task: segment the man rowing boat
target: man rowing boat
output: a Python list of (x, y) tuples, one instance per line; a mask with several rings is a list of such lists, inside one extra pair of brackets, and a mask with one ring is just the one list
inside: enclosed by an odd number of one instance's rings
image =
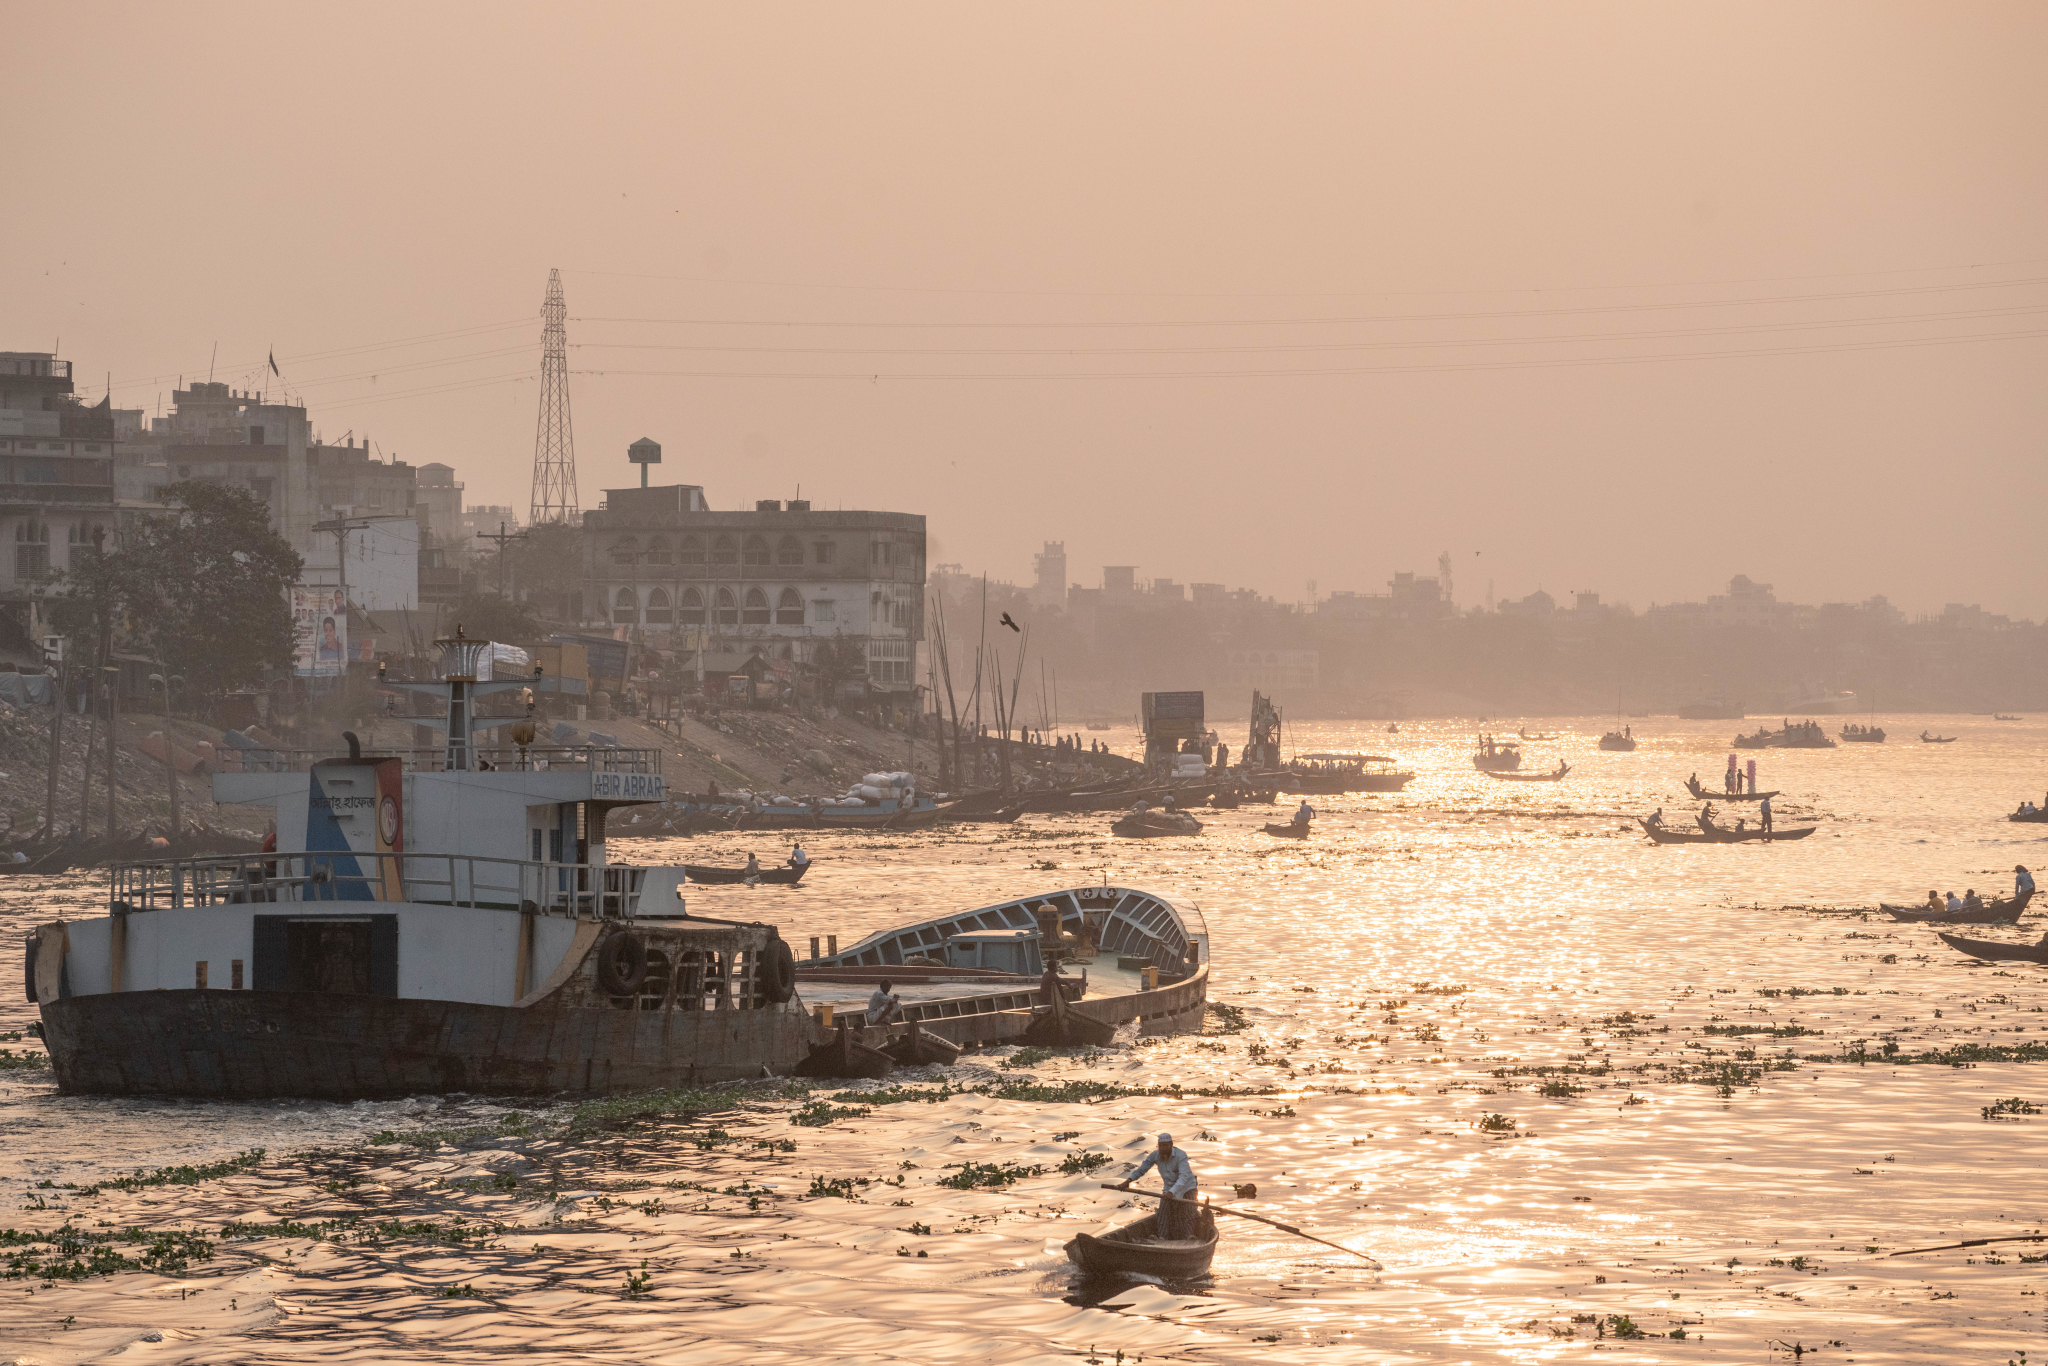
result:
[(1198, 1183), (1185, 1153), (1174, 1145), (1172, 1135), (1161, 1131), (1157, 1136), (1157, 1148), (1149, 1153), (1133, 1173), (1119, 1185), (1117, 1189), (1128, 1190), (1154, 1166), (1158, 1167), (1167, 1198), (1161, 1200), (1156, 1226), (1162, 1239), (1192, 1239), (1197, 1237), (1197, 1206), (1195, 1199)]

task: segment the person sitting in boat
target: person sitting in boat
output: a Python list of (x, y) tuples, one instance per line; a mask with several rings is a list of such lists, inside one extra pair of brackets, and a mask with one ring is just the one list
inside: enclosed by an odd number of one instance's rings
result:
[(1946, 905), (1937, 891), (1930, 889), (1927, 894), (1926, 911), (1932, 915), (1940, 915), (1945, 914), (1947, 909)]
[(1061, 971), (1061, 962), (1055, 958), (1047, 967), (1041, 977), (1040, 988), (1041, 1004), (1052, 1006), (1056, 998), (1062, 995), (1061, 983), (1066, 980)]
[(890, 980), (882, 980), (870, 997), (866, 1013), (868, 1025), (890, 1024), (901, 1018), (902, 1005), (899, 998), (892, 993)]
[(1974, 887), (1966, 890), (1962, 905), (1965, 913), (1977, 913), (1983, 911), (1984, 904), (1980, 896), (1975, 892)]
[(802, 848), (800, 844), (793, 846), (793, 851), (787, 862), (793, 868), (801, 869), (807, 866), (810, 860), (808, 854)]
[(1960, 914), (1964, 908), (1962, 900), (1951, 890), (1947, 893), (1945, 907), (1946, 911), (1951, 914)]
[(1317, 812), (1304, 798), (1294, 815), (1292, 823), (1296, 825), (1307, 825), (1316, 818)]
[(1653, 829), (1663, 829), (1663, 812), (1661, 807), (1652, 813), (1645, 823)]
[(2025, 865), (2016, 865), (2014, 870), (2015, 876), (2015, 899), (2030, 897), (2035, 889), (2034, 879)]
[(1193, 1239), (1196, 1235), (1198, 1208), (1195, 1201), (1198, 1184), (1186, 1154), (1176, 1147), (1170, 1132), (1159, 1132), (1155, 1150), (1149, 1153), (1132, 1174), (1119, 1185), (1117, 1189), (1128, 1190), (1149, 1171), (1157, 1166), (1168, 1199), (1161, 1200), (1157, 1226), (1161, 1239)]
[(747, 856), (747, 862), (742, 874), (749, 879), (756, 879), (760, 876), (761, 870), (757, 855), (751, 852)]
[(1717, 828), (1713, 822), (1713, 809), (1710, 802), (1703, 809), (1696, 819), (1699, 827), (1705, 834), (1712, 835), (1718, 833)]

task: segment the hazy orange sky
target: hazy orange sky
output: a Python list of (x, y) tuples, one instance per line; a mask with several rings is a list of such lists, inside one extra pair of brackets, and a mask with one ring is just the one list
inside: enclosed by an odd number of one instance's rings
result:
[(182, 376), (253, 383), (269, 347), (325, 436), (367, 435), (383, 453), (454, 464), (472, 502), (528, 503), (542, 296), (549, 267), (564, 272), (582, 500), (634, 480), (623, 449), (642, 434), (664, 443), (663, 480), (703, 483), (715, 507), (771, 496), (927, 514), (934, 559), (1025, 580), (1042, 539), (1065, 539), (1072, 580), (1094, 585), (1105, 562), (1301, 599), (1307, 588), (1368, 590), (1453, 552), (1459, 602), (1586, 588), (1636, 604), (1702, 597), (1742, 571), (1803, 602), (1885, 595), (1916, 613), (1953, 601), (2048, 617), (2040, 538), (2048, 416), (2048, 8), (2038, 4), (1367, 5), (253, 6), (25, 6), (10, 12), (8, 207), (0, 233), (0, 349), (62, 349), (90, 393), (155, 410)]

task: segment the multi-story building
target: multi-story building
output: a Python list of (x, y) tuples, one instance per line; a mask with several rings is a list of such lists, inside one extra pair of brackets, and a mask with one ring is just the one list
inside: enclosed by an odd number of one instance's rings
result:
[(114, 471), (117, 446), (110, 404), (88, 407), (74, 398), (70, 362), (42, 352), (0, 352), (0, 548), (0, 583), (0, 613), (13, 628), (0, 639), (0, 653), (33, 661), (32, 644), (43, 633), (37, 599), (53, 573), (68, 569), (99, 532), (110, 538), (118, 534)]
[(1068, 589), (1067, 574), (1067, 558), (1063, 541), (1046, 541), (1042, 552), (1035, 557), (1035, 578), (1031, 594), (1032, 603), (1042, 607), (1058, 607), (1064, 605)]
[(583, 517), (587, 618), (632, 631), (636, 639), (677, 650), (677, 666), (713, 680), (738, 671), (750, 658), (813, 664), (825, 642), (852, 642), (866, 659), (865, 692), (909, 700), (918, 672), (918, 643), (924, 639), (926, 523), (922, 515), (864, 511), (817, 511), (806, 500), (758, 501), (753, 511), (712, 511), (698, 486), (607, 489), (604, 504)]
[(321, 516), (320, 493), (309, 458), (311, 431), (303, 404), (267, 402), (254, 391), (235, 392), (225, 383), (195, 382), (188, 388), (175, 390), (172, 415), (151, 421), (151, 440), (161, 445), (161, 463), (145, 486), (146, 500), (156, 502), (164, 485), (193, 479), (245, 488), (270, 507), (271, 523), (302, 554), (318, 545), (312, 526)]

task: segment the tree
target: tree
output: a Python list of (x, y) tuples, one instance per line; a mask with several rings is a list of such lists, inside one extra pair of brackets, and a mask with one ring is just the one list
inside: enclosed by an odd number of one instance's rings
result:
[(529, 647), (541, 640), (546, 630), (525, 605), (489, 592), (472, 592), (463, 596), (446, 619), (459, 624), (468, 638)]
[(819, 642), (814, 650), (810, 668), (820, 684), (824, 702), (836, 702), (842, 683), (867, 677), (866, 649), (861, 641), (839, 634)]
[(189, 694), (207, 701), (260, 680), (267, 669), (291, 665), (297, 638), (287, 590), (299, 579), (304, 561), (287, 540), (270, 527), (267, 505), (242, 488), (188, 480), (166, 487), (161, 500), (183, 507), (179, 514), (144, 518), (133, 526), (119, 555), (108, 555), (124, 601), (128, 632), (170, 670), (183, 675)]

